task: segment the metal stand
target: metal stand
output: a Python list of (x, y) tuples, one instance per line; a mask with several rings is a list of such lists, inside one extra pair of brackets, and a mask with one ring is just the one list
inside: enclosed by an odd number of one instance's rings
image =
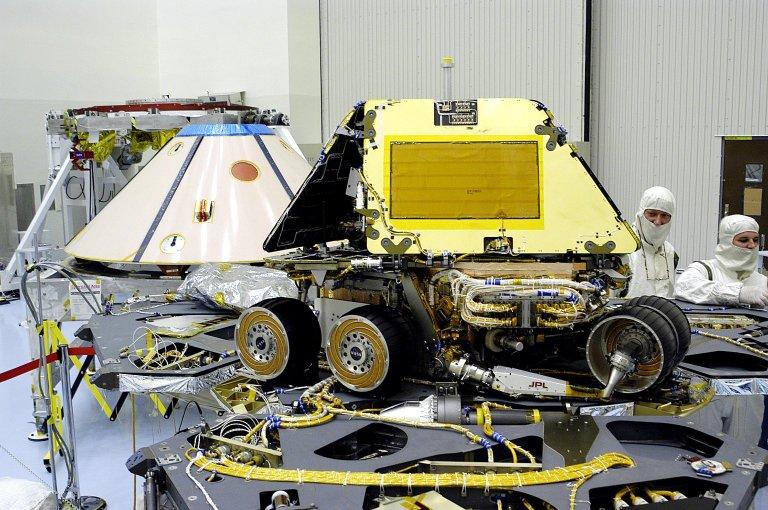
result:
[(107, 504), (104, 499), (93, 496), (80, 496), (79, 479), (76, 449), (76, 439), (73, 412), (73, 405), (70, 381), (69, 346), (65, 340), (59, 347), (61, 393), (63, 397), (63, 408), (65, 431), (69, 447), (71, 450), (71, 468), (72, 484), (71, 491), (72, 497), (71, 501), (75, 508), (82, 510), (98, 510), (106, 508)]
[[(50, 371), (48, 367), (42, 322), (38, 331), (38, 353), (40, 357), (41, 365), (40, 369), (41, 373), (38, 374), (38, 384), (40, 381), (40, 377), (44, 378), (44, 384), (38, 386), (43, 398), (44, 409), (42, 418), (50, 425), (52, 413), (52, 380)], [(55, 460), (56, 443), (54, 435), (49, 429), (47, 433), (49, 444), (50, 471), (52, 476), (52, 488), (57, 496), (57, 507), (61, 508), (58, 499), (58, 491)], [(42, 299), (42, 286), (39, 271), (36, 271), (36, 280), (38, 291), (38, 309), (42, 315), (43, 308)], [(37, 250), (38, 242), (36, 229), (33, 235), (35, 250), (36, 262), (39, 255)], [(35, 414), (35, 419), (41, 418), (40, 413), (36, 409)]]
[(107, 504), (105, 500), (101, 498), (93, 496), (80, 496), (79, 506), (80, 510), (101, 510), (107, 508)]
[[(72, 387), (70, 378), (71, 360), (68, 342), (62, 334), (53, 320), (43, 320), (38, 329), (40, 340), (45, 383), (43, 392), (46, 409), (45, 425), (51, 447), (46, 459), (46, 465), (53, 477), (53, 488), (57, 495), (56, 477), (55, 452), (59, 451), (68, 456), (71, 484), (68, 491), (69, 497), (63, 493), (58, 508), (74, 508), (82, 510), (98, 510), (106, 507), (106, 501), (97, 497), (80, 495), (73, 406), (72, 400), (76, 387)], [(61, 389), (60, 395), (55, 393), (50, 365), (46, 359), (48, 352), (58, 352)]]
[[(73, 406), (70, 378), (70, 358), (69, 343), (61, 333), (55, 321), (43, 319), (42, 284), (40, 274), (41, 266), (34, 265), (37, 288), (37, 313), (27, 300), (27, 304), (33, 316), (38, 337), (38, 352), (40, 364), (37, 381), (44, 408), (35, 410), (35, 419), (44, 421), (49, 446), (47, 467), (51, 474), (52, 480), (51, 487), (56, 495), (58, 509), (98, 510), (106, 507), (106, 502), (99, 497), (80, 497)], [(59, 494), (56, 469), (56, 452), (60, 452), (65, 456), (68, 472), (68, 482), (63, 494)], [(54, 387), (55, 383), (48, 355), (54, 352), (58, 353), (61, 395), (57, 395)], [(32, 238), (36, 263), (39, 263), (38, 234), (34, 231)], [(26, 301), (29, 296), (25, 287), (23, 293)]]
[(60, 371), (60, 377), (63, 400), (63, 413), (65, 433), (69, 448), (71, 449), (71, 463), (70, 467), (72, 482), (71, 490), (72, 496), (75, 501), (79, 501), (79, 478), (76, 451), (76, 439), (74, 425), (72, 397), (70, 392), (69, 355), (69, 346), (66, 342), (59, 346)]

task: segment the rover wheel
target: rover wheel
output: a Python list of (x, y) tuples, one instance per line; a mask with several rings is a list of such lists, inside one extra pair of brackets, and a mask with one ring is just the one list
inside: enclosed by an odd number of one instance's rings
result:
[(594, 325), (588, 337), (586, 348), (587, 361), (593, 374), (606, 388), (604, 396), (609, 396), (614, 390), (623, 393), (639, 393), (661, 382), (668, 374), (676, 356), (677, 340), (675, 332), (667, 319), (661, 312), (646, 306), (625, 306), (608, 315)]
[(663, 314), (668, 318), (676, 333), (678, 342), (677, 349), (677, 353), (671, 370), (680, 363), (686, 355), (690, 345), (691, 337), (690, 324), (685, 314), (677, 304), (670, 300), (657, 296), (641, 296), (630, 299), (627, 303), (628, 306), (637, 305), (650, 306)]
[(258, 380), (274, 380), (289, 383), (301, 383), (312, 377), (317, 365), (317, 354), (320, 347), (321, 337), (318, 321), (310, 308), (299, 300), (287, 298), (272, 298), (261, 302), (256, 306), (245, 310), (238, 320), (235, 330), (235, 337), (238, 355), (245, 366), (251, 369)]
[(353, 310), (340, 318), (332, 327), (325, 351), (331, 370), (341, 383), (352, 390), (360, 392), (369, 392), (375, 390), (384, 392), (397, 388), (402, 371), (402, 352), (408, 333), (408, 326), (400, 313), (383, 306), (367, 305)]

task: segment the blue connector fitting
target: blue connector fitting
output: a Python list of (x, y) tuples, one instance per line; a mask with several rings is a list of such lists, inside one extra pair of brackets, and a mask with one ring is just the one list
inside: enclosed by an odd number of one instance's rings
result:
[(266, 427), (269, 429), (275, 429), (279, 428), (281, 420), (279, 416), (273, 415), (268, 415), (265, 420), (266, 420)]
[(504, 443), (507, 439), (506, 437), (494, 431), (491, 437), (495, 441), (499, 443)]

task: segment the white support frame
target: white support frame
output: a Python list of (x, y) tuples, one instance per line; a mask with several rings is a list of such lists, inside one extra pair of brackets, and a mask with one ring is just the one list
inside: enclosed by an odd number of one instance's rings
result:
[(32, 247), (32, 240), (35, 234), (43, 231), (48, 210), (53, 205), (55, 197), (69, 173), (72, 163), (68, 154), (59, 164), (52, 168), (42, 201), (33, 218), (23, 235), (18, 246), (9, 261), (5, 269), (0, 275), (0, 291), (12, 290), (11, 281), (17, 272), (17, 267), (23, 267), (25, 253)]

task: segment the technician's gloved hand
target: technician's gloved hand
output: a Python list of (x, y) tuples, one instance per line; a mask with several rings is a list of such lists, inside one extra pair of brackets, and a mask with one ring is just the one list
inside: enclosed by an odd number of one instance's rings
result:
[(768, 306), (768, 289), (766, 288), (744, 285), (739, 294), (739, 301), (744, 304), (759, 306)]

